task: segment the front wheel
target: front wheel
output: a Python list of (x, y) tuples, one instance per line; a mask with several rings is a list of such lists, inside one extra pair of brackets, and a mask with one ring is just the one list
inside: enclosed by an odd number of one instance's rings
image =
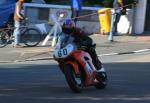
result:
[(80, 93), (83, 87), (81, 76), (81, 72), (80, 74), (75, 74), (73, 67), (73, 66), (68, 64), (68, 65), (65, 66), (65, 70), (64, 73), (65, 71), (65, 76), (68, 84), (69, 86), (72, 90), (73, 91), (76, 93)]
[(38, 45), (40, 43), (41, 39), (41, 32), (38, 30), (34, 28), (29, 28), (25, 30), (22, 34), (21, 38), (24, 44), (29, 47), (33, 47)]

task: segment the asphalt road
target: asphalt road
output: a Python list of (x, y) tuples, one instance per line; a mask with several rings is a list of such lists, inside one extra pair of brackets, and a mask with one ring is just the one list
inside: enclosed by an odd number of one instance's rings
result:
[(140, 103), (150, 103), (150, 84), (149, 80), (150, 76), (150, 68), (149, 70), (150, 64), (150, 56), (148, 52), (144, 54), (129, 55), (113, 56), (107, 56), (101, 58), (107, 70), (108, 75), (108, 79), (109, 79), (107, 88), (103, 90), (98, 90), (93, 87), (85, 88), (82, 93), (78, 94), (73, 93), (69, 88), (62, 73), (60, 71), (58, 67), (56, 62), (52, 61), (44, 61), (28, 62), (8, 64), (0, 64), (0, 103), (78, 103), (76, 102), (85, 103)]

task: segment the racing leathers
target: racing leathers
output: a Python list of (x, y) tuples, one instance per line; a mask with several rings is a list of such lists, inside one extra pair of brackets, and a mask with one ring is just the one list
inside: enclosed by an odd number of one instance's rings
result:
[(102, 68), (102, 65), (100, 60), (99, 60), (95, 50), (96, 45), (90, 37), (87, 35), (90, 35), (79, 28), (75, 27), (74, 28), (64, 29), (66, 28), (61, 29), (65, 32), (66, 36), (67, 34), (72, 36), (74, 39), (74, 43), (79, 47), (84, 48), (84, 50), (90, 54), (92, 58), (93, 63), (96, 69), (99, 70)]

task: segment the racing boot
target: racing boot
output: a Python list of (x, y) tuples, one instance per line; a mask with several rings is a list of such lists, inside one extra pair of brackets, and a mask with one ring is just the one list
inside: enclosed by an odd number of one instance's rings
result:
[(97, 55), (95, 50), (95, 46), (93, 49), (93, 47), (89, 49), (89, 54), (91, 55), (92, 61), (97, 71), (96, 70), (96, 75), (100, 78), (105, 81), (107, 80), (107, 77), (105, 69), (102, 64)]

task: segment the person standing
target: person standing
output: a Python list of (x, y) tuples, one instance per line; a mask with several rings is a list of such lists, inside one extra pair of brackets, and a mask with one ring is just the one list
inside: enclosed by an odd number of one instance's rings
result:
[(14, 27), (15, 27), (13, 35), (14, 37), (14, 42), (13, 47), (19, 48), (17, 47), (23, 47), (19, 44), (20, 42), (20, 23), (22, 19), (23, 19), (25, 18), (21, 15), (21, 11), (23, 6), (24, 0), (18, 0), (16, 4), (14, 15)]
[(117, 28), (118, 30), (117, 25), (118, 23), (122, 14), (123, 6), (123, 0), (114, 0), (113, 5), (113, 7), (115, 10), (116, 15), (114, 23), (114, 32), (116, 35), (117, 32)]
[(71, 18), (74, 19), (75, 25), (76, 25), (78, 18), (76, 17), (78, 17), (80, 12), (82, 8), (82, 2), (84, 1), (80, 0), (70, 0), (71, 6), (71, 12), (72, 10)]

